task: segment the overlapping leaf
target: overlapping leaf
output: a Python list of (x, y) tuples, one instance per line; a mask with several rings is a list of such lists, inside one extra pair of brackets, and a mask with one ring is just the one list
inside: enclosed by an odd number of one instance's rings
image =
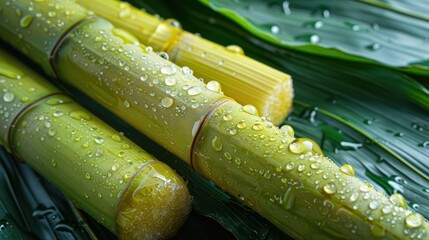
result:
[(406, 70), (415, 73), (428, 75), (429, 41), (427, 34), (429, 30), (429, 20), (420, 13), (413, 13), (418, 7), (418, 3), (408, 4), (397, 1), (388, 1), (389, 4), (378, 1), (360, 1), (352, 0), (340, 1), (332, 0), (326, 1), (322, 0), (302, 1), (297, 0), (283, 1), (263, 1), (257, 0), (245, 1), (223, 0), (202, 0), (202, 2), (233, 20), (253, 34), (276, 45), (291, 48), (309, 53), (328, 56), (347, 60), (369, 62), (378, 62), (389, 66), (406, 67)]

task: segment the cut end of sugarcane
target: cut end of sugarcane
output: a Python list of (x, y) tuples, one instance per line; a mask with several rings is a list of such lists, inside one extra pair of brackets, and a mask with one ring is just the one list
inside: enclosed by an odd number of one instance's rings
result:
[(129, 187), (124, 192), (117, 210), (116, 223), (116, 230), (117, 234), (120, 239), (169, 239), (176, 233), (185, 220), (190, 211), (191, 198), (184, 181), (173, 171), (169, 167), (162, 163), (153, 161), (139, 171), (130, 183)]
[(236, 45), (232, 45), (224, 47), (195, 35), (184, 31), (177, 40), (177, 44), (170, 48), (169, 53), (175, 63), (181, 66), (187, 66), (194, 70), (194, 76), (203, 78), (207, 82), (214, 80), (219, 82), (225, 95), (233, 98), (242, 105), (254, 105), (259, 111), (260, 115), (268, 118), (275, 124), (280, 124), (291, 110), (293, 95), (292, 80), (291, 76), (255, 60), (244, 55), (242, 48)]
[(292, 110), (293, 96), (294, 98), (292, 79), (287, 75), (284, 80), (279, 82), (278, 85), (272, 86), (273, 90), (271, 94), (267, 96), (267, 99), (261, 101), (260, 111), (260, 115), (267, 117), (276, 125), (280, 125), (284, 121), (287, 116)]

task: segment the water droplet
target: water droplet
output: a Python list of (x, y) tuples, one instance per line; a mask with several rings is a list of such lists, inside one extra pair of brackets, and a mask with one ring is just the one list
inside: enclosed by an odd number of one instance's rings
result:
[(227, 50), (233, 53), (240, 54), (240, 55), (244, 55), (244, 51), (243, 50), (240, 46), (236, 45), (230, 45), (226, 47)]
[(370, 186), (367, 184), (365, 183), (363, 184), (359, 187), (359, 190), (362, 192), (368, 192), (370, 190)]
[(307, 151), (312, 151), (313, 149), (313, 142), (311, 141), (305, 140), (301, 142), (304, 144), (304, 145)]
[(54, 11), (49, 11), (48, 14), (48, 16), (52, 18), (56, 16), (56, 12)]
[(120, 166), (118, 163), (115, 163), (111, 168), (112, 171), (117, 171)]
[(353, 168), (354, 167), (348, 164), (345, 164), (341, 166), (340, 169), (341, 172), (350, 176), (354, 176), (355, 174), (355, 169)]
[(95, 154), (96, 157), (101, 157), (104, 153), (104, 152), (103, 148), (99, 147), (98, 147)]
[(300, 141), (298, 139), (294, 139), (289, 145), (289, 150), (293, 153), (298, 154), (305, 153), (307, 150), (306, 146)]
[(280, 27), (276, 25), (272, 25), (270, 31), (271, 29), (271, 33), (275, 34), (279, 34), (280, 32)]
[(335, 185), (331, 184), (328, 184), (323, 187), (323, 192), (328, 195), (331, 195), (335, 193), (336, 192), (336, 188)]
[(182, 69), (182, 73), (186, 75), (187, 76), (192, 76), (193, 72), (189, 67), (183, 66)]
[(311, 163), (310, 166), (311, 168), (317, 170), (315, 169), (319, 169), (320, 165), (319, 163)]
[(389, 199), (392, 203), (403, 208), (407, 209), (408, 207), (405, 199), (402, 194), (396, 193), (395, 193), (391, 195)]
[(373, 210), (377, 209), (379, 207), (379, 203), (377, 201), (373, 201), (369, 203), (369, 208)]
[(350, 22), (345, 22), (345, 25), (353, 31), (359, 31), (361, 30), (361, 26), (357, 24)]
[(62, 111), (58, 110), (56, 111), (52, 114), (54, 117), (59, 117), (64, 115)]
[(167, 54), (169, 53), (163, 52), (159, 52), (158, 55), (166, 60), (169, 60), (170, 58), (171, 57)]
[(153, 48), (149, 46), (148, 45), (145, 49), (146, 52), (148, 53), (152, 53), (153, 52)]
[(130, 106), (130, 104), (128, 100), (124, 100), (124, 102), (123, 103), (126, 108), (129, 108)]
[(309, 26), (315, 29), (319, 29), (323, 27), (324, 23), (322, 21), (318, 20), (316, 21), (311, 21), (304, 23), (304, 26)]
[(223, 146), (222, 147), (222, 143), (221, 139), (216, 136), (212, 139), (212, 148), (213, 146), (214, 150), (219, 151), (221, 151)]
[(373, 43), (368, 45), (367, 44), (366, 49), (373, 51), (379, 50), (381, 46), (379, 43)]
[(221, 92), (221, 86), (219, 82), (215, 81), (210, 81), (206, 84), (206, 88), (213, 92), (217, 92), (217, 93)]
[(229, 130), (230, 135), (236, 135), (238, 131), (236, 130), (238, 129), (232, 128)]
[(238, 129), (242, 129), (246, 128), (247, 125), (246, 124), (243, 120), (241, 121), (236, 125)]
[(163, 99), (162, 97), (161, 104), (162, 106), (166, 108), (171, 107), (173, 105), (174, 101), (171, 97), (164, 97)]
[(51, 161), (51, 166), (55, 168), (56, 166), (57, 168), (57, 163), (53, 158)]
[(295, 37), (295, 40), (303, 42), (307, 42), (310, 43), (315, 44), (319, 42), (320, 42), (320, 37), (318, 35), (314, 34), (303, 34), (305, 35), (300, 35)]
[(285, 125), (281, 126), (280, 130), (285, 133), (291, 137), (294, 137), (294, 129), (289, 125)]
[(252, 129), (256, 131), (260, 131), (264, 129), (264, 126), (260, 123), (255, 123), (252, 127)]
[(167, 66), (164, 66), (160, 69), (161, 73), (168, 75), (172, 75), (175, 74), (177, 70), (175, 66), (165, 65)]
[(202, 92), (200, 87), (196, 86), (193, 86), (195, 87), (190, 87), (192, 88), (188, 89), (188, 93), (190, 96), (194, 96), (200, 94)]
[(249, 105), (244, 105), (242, 109), (243, 111), (252, 115), (259, 116), (259, 113), (256, 107), (252, 105), (248, 104)]
[(424, 221), (424, 219), (420, 214), (416, 213), (412, 213), (406, 217), (406, 226), (409, 228), (417, 228), (422, 226)]
[(236, 158), (234, 161), (236, 165), (241, 165), (241, 159), (240, 158)]
[(353, 192), (350, 196), (350, 200), (351, 202), (355, 202), (359, 197), (359, 194), (357, 192)]
[(91, 177), (90, 173), (85, 173), (85, 178), (89, 180), (91, 179)]
[(393, 207), (390, 205), (386, 205), (386, 206), (382, 208), (382, 213), (386, 215), (392, 212), (393, 211)]
[(226, 114), (223, 116), (223, 120), (226, 121), (231, 121), (233, 119), (232, 115), (228, 114)]
[(148, 75), (146, 74), (145, 74), (141, 76), (140, 79), (142, 81), (146, 81), (148, 79)]
[(175, 19), (168, 19), (164, 21), (167, 23), (167, 24), (176, 28), (181, 28), (181, 26), (180, 22)]
[(225, 152), (224, 155), (228, 160), (231, 160), (232, 158), (231, 154), (227, 152)]
[(300, 164), (297, 169), (299, 173), (300, 172), (301, 172), (305, 170), (306, 166), (302, 164)]
[(70, 111), (69, 116), (72, 117), (73, 119), (80, 120), (90, 120), (91, 118), (91, 117), (87, 112), (80, 110), (75, 110), (71, 112)]
[(172, 86), (176, 85), (176, 79), (172, 77), (166, 77), (164, 82), (166, 82), (164, 83), (168, 86)]
[(3, 96), (3, 100), (6, 102), (12, 102), (14, 100), (15, 96), (12, 92), (6, 92)]
[(94, 141), (98, 144), (103, 144), (103, 143), (105, 139), (101, 137), (98, 137), (94, 138)]
[(340, 144), (341, 148), (342, 146), (344, 150), (357, 150), (363, 146), (363, 144), (361, 143), (355, 143), (351, 142), (341, 141)]
[(317, 16), (322, 16), (324, 18), (329, 18), (331, 14), (329, 9), (325, 6), (321, 5), (323, 6), (320, 6), (314, 10), (312, 11), (312, 15)]
[(296, 193), (290, 188), (288, 188), (288, 189), (283, 196), (283, 197), (280, 202), (284, 208), (288, 210), (288, 209), (292, 209), (295, 202), (296, 197)]
[(288, 162), (290, 163), (286, 164), (286, 170), (292, 170), (294, 166), (294, 163), (292, 162)]
[(289, 5), (289, 1), (283, 1), (282, 5), (282, 9), (284, 13), (284, 14), (289, 15), (291, 12)]
[(57, 132), (56, 129), (52, 128), (48, 130), (48, 135), (51, 136), (55, 136)]
[(32, 22), (34, 17), (30, 15), (28, 15), (24, 16), (23, 18), (21, 18), (20, 22), (20, 26), (24, 28), (26, 28), (30, 26)]
[(119, 142), (121, 141), (121, 137), (117, 134), (113, 134), (111, 137), (114, 141)]

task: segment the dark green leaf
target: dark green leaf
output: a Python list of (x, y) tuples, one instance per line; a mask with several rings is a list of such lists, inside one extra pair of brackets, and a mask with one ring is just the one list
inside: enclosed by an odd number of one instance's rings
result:
[[(266, 1), (202, 0), (202, 2), (233, 20), (253, 34), (276, 45), (294, 49), (314, 54), (361, 62), (378, 62), (389, 66), (408, 67), (406, 70), (416, 73), (428, 75), (429, 69), (425, 63), (429, 58), (429, 40), (427, 34), (429, 30), (429, 23), (427, 17), (419, 18), (410, 13), (410, 8), (406, 12), (392, 8), (387, 4), (373, 4), (377, 1), (357, 1), (353, 0), (341, 1), (332, 0), (326, 1), (322, 0), (302, 1), (295, 0), (287, 1)], [(391, 3), (403, 10), (404, 4), (399, 4), (395, 1)], [(417, 8), (416, 4), (409, 7), (413, 9)]]

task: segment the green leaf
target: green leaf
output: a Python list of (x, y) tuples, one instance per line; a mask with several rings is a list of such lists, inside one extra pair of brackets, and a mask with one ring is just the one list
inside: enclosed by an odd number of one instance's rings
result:
[[(395, 4), (399, 9), (394, 8), (387, 4), (381, 4), (376, 1), (358, 1), (354, 0), (340, 1), (332, 0), (326, 1), (322, 0), (304, 1), (293, 0), (289, 1), (266, 1), (200, 0), (202, 2), (231, 19), (256, 36), (276, 45), (318, 55), (328, 56), (351, 61), (379, 63), (396, 67), (407, 67), (403, 70), (418, 74), (429, 74), (427, 63), (429, 56), (429, 40), (427, 36), (429, 29), (428, 18), (414, 14), (410, 9), (403, 10), (404, 4)], [(411, 4), (411, 9), (415, 10), (417, 6)]]
[[(414, 79), (409, 77), (398, 71), (377, 65), (344, 61), (331, 58), (313, 56), (290, 50), (277, 45), (268, 43), (257, 38), (222, 16), (201, 6), (190, 0), (177, 3), (158, 1), (150, 4), (151, 9), (135, 0), (137, 6), (156, 11), (164, 18), (177, 18), (186, 30), (200, 33), (204, 37), (224, 45), (237, 44), (245, 49), (246, 54), (293, 76), (296, 99), (293, 114), (283, 123), (292, 125), (298, 137), (310, 137), (321, 145), (325, 154), (338, 164), (348, 163), (356, 167), (356, 175), (361, 179), (370, 183), (387, 194), (398, 192), (403, 194), (408, 201), (408, 206), (429, 218), (429, 156), (429, 107), (429, 91)], [(422, 77), (423, 81), (428, 81), (428, 77)]]

